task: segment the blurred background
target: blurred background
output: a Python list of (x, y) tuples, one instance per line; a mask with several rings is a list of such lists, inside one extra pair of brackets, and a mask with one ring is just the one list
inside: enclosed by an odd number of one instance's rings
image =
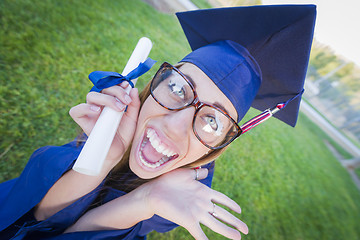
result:
[[(317, 5), (318, 16), (303, 100), (297, 126), (292, 128), (275, 119), (271, 119), (240, 138), (217, 160), (213, 188), (224, 193), (239, 203), (243, 211), (239, 216), (249, 227), (249, 234), (243, 239), (360, 239), (360, 158), (360, 49), (357, 45), (360, 41), (357, 29), (360, 22), (358, 11), (360, 6), (357, 0), (334, 1), (330, 0), (299, 1), (241, 0), (131, 0), (100, 0), (96, 1), (86, 0), (1, 0), (0, 6), (0, 182), (15, 178), (20, 174), (33, 151), (44, 145), (62, 145), (76, 137), (80, 130), (67, 113), (71, 107), (84, 101), (91, 84), (87, 77), (89, 73), (96, 70), (121, 72), (140, 37), (147, 36), (153, 41), (153, 48), (149, 56), (159, 62), (138, 81), (137, 87), (141, 90), (164, 60), (174, 64), (191, 51), (173, 12), (191, 9), (231, 6), (273, 4), (313, 3)], [(193, 239), (184, 229), (178, 228), (167, 234), (152, 233), (148, 239)], [(208, 239), (224, 239), (219, 235), (204, 227)], [(258, 110), (252, 110), (245, 116), (244, 122), (256, 115)]]

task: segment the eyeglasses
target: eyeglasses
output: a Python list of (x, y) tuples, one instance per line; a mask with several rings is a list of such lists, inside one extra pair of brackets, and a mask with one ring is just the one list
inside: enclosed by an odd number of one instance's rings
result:
[(152, 79), (150, 90), (152, 96), (156, 102), (166, 109), (173, 111), (179, 111), (194, 105), (195, 111), (192, 124), (193, 132), (202, 144), (211, 149), (221, 149), (229, 144), (243, 132), (236, 122), (230, 117), (231, 116), (219, 107), (200, 102), (194, 87), (187, 77), (176, 68), (165, 61)]

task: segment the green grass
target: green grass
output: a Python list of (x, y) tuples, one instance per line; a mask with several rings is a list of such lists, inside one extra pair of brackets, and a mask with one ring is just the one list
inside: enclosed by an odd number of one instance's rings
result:
[[(97, 70), (121, 72), (132, 52), (139, 38), (143, 36), (149, 37), (154, 43), (150, 57), (159, 61), (155, 67), (138, 82), (138, 86), (142, 87), (155, 71), (162, 61), (177, 62), (190, 51), (183, 33), (175, 17), (159, 13), (142, 1), (37, 1), (0, 1), (1, 30), (0, 67), (1, 80), (0, 91), (0, 109), (1, 113), (0, 126), (1, 140), (0, 145), (2, 157), (0, 163), (1, 181), (18, 176), (32, 151), (40, 146), (52, 144), (62, 144), (74, 138), (77, 133), (74, 123), (68, 115), (69, 108), (84, 101), (91, 84), (87, 77), (90, 72)], [(6, 149), (10, 150), (4, 155)]]
[[(0, 182), (18, 176), (33, 151), (40, 146), (64, 144), (75, 137), (79, 131), (68, 115), (69, 108), (83, 101), (91, 85), (86, 76), (94, 70), (115, 71), (121, 72), (138, 39), (145, 35), (153, 41), (154, 46), (150, 56), (160, 62), (137, 83), (140, 89), (150, 78), (162, 61), (177, 62), (190, 50), (179, 24), (174, 16), (158, 13), (140, 0), (98, 1), (50, 1), (2, 0), (0, 4), (0, 37), (0, 72), (1, 76), (0, 95)], [(327, 138), (321, 130), (301, 114), (296, 129), (286, 126), (276, 119), (272, 119), (241, 137), (218, 159), (213, 186), (239, 203), (242, 207), (243, 213), (238, 216), (248, 224), (250, 233), (243, 239), (346, 239), (354, 240), (360, 238), (360, 195), (347, 173), (327, 149), (324, 142)], [(152, 233), (148, 239), (191, 239), (188, 233), (181, 228), (166, 234)], [(203, 227), (210, 239), (224, 239), (205, 227)], [(248, 119), (256, 114), (254, 110), (245, 117)]]
[(354, 171), (359, 178), (360, 178), (360, 168), (356, 168)]
[[(319, 111), (314, 107), (308, 99), (304, 98), (302, 99), (313, 108), (319, 115), (323, 117), (325, 121), (331, 125), (331, 126), (337, 130), (346, 138), (350, 141), (356, 146), (360, 148), (360, 143), (353, 138), (352, 138), (345, 134), (342, 130), (337, 127), (331, 122)], [(324, 138), (326, 138), (329, 143), (342, 155), (343, 159), (349, 159), (353, 158), (353, 155), (351, 154), (343, 148), (331, 138), (324, 133), (325, 134), (322, 134)]]
[[(249, 226), (249, 235), (243, 239), (359, 239), (360, 233), (360, 224), (358, 220), (360, 215), (359, 192), (354, 185), (348, 174), (334, 157), (327, 149), (321, 137), (317, 134), (318, 128), (303, 115), (301, 114), (296, 128), (285, 126), (276, 119), (272, 119), (241, 137), (218, 159), (213, 186), (214, 189), (219, 190), (232, 198), (242, 206), (242, 214), (238, 216)], [(187, 234), (185, 230), (180, 228), (162, 237), (158, 234), (154, 234), (155, 239), (186, 239)], [(210, 239), (223, 239), (219, 235), (204, 228)], [(252, 111), (246, 116), (249, 118), (257, 113)]]

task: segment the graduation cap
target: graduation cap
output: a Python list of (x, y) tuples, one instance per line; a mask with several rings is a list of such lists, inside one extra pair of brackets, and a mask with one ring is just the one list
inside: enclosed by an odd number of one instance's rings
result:
[(282, 121), (292, 126), (296, 124), (309, 58), (315, 21), (316, 9), (315, 5), (276, 5), (266, 6), (259, 6), (207, 9), (176, 13), (190, 45), (193, 51), (181, 61), (195, 64), (206, 74), (229, 99), (237, 110), (239, 123), (251, 106), (264, 112), (241, 127), (244, 132), (250, 129), (273, 115)]

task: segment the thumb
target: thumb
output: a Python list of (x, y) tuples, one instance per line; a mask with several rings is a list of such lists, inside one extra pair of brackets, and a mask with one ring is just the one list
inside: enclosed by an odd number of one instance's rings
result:
[(126, 112), (127, 116), (128, 116), (133, 119), (137, 119), (137, 118), (139, 111), (140, 105), (140, 101), (138, 93), (138, 89), (137, 88), (133, 88), (132, 90), (131, 88), (130, 94), (129, 94), (132, 100), (131, 104), (128, 105)]

